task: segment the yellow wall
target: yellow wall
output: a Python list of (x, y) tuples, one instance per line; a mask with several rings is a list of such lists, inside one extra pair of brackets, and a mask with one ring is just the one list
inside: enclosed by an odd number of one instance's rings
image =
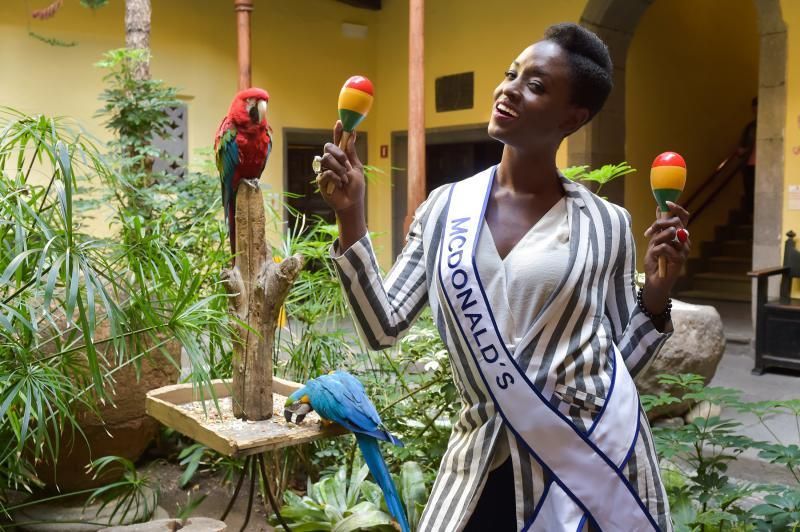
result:
[[(724, 10), (716, 0), (656, 0), (642, 16), (630, 46), (626, 70), (626, 158), (639, 172), (626, 178), (625, 203), (632, 215), (640, 264), (646, 248), (645, 230), (654, 219), (656, 206), (649, 186), (649, 170), (655, 156), (664, 151), (677, 151), (687, 162), (687, 184), (682, 199), (686, 200), (738, 143), (741, 130), (752, 119), (751, 100), (758, 92), (758, 38), (757, 17), (753, 0), (726, 0)], [(701, 241), (713, 239), (714, 225), (726, 223), (729, 210), (738, 206), (743, 190), (741, 176), (737, 178), (702, 214), (692, 226), (693, 255), (699, 255)]]
[[(785, 143), (784, 200), (782, 243), (785, 238), (784, 234), (791, 229), (796, 233), (800, 235), (800, 210), (790, 210), (788, 189), (790, 185), (800, 186), (800, 66), (797, 61), (800, 56), (800, 3), (795, 0), (782, 0), (781, 5), (783, 13), (783, 18), (788, 30), (788, 52), (787, 71)], [(796, 280), (794, 287), (793, 296), (800, 297), (800, 280)]]
[[(93, 115), (100, 106), (97, 96), (101, 89), (102, 70), (92, 66), (106, 50), (124, 46), (123, 14), (119, 2), (112, 2), (108, 8), (93, 13), (74, 2), (66, 2), (55, 19), (45, 22), (36, 22), (29, 18), (25, 2), (0, 2), (0, 105), (12, 107), (27, 113), (68, 116), (73, 118), (91, 133), (105, 140), (103, 128)], [(70, 48), (51, 46), (28, 37), (28, 20), (32, 31), (65, 41), (79, 41), (78, 45)], [(90, 230), (97, 234), (108, 234), (108, 211), (102, 209)]]

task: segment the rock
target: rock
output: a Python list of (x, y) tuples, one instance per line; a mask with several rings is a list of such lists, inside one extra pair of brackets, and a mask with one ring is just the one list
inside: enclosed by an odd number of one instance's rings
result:
[[(673, 304), (672, 317), (674, 332), (664, 345), (649, 367), (635, 381), (640, 394), (660, 395), (662, 393), (670, 393), (679, 397), (682, 393), (678, 387), (661, 385), (658, 381), (658, 376), (662, 374), (676, 375), (690, 373), (701, 375), (707, 384), (714, 375), (725, 348), (725, 338), (721, 319), (717, 310), (713, 306), (695, 305), (675, 300)], [(691, 406), (689, 401), (656, 407), (648, 412), (648, 418), (652, 420), (662, 417), (670, 417), (683, 416)]]
[(194, 517), (187, 520), (184, 526), (181, 530), (188, 532), (222, 532), (228, 529), (224, 522), (215, 519), (200, 517)]
[(721, 415), (722, 410), (721, 406), (706, 401), (702, 401), (691, 408), (684, 418), (686, 423), (692, 423), (694, 419), (699, 418), (707, 419), (711, 417), (717, 417)]
[(100, 532), (172, 532), (179, 530), (182, 532), (222, 532), (228, 529), (224, 522), (209, 518), (201, 517), (192, 517), (183, 522), (178, 519), (161, 519), (139, 524), (124, 526), (116, 526), (102, 529)]
[(130, 532), (134, 531), (139, 532), (174, 532), (177, 530), (183, 530), (179, 520), (169, 518), (150, 521), (145, 523), (140, 523), (132, 525), (120, 526), (116, 526), (100, 529), (100, 532)]
[(160, 517), (169, 517), (164, 509), (156, 506), (157, 495), (152, 489), (144, 488), (144, 492), (140, 495), (138, 504), (134, 503), (126, 514), (121, 510), (114, 514), (116, 505), (114, 500), (101, 509), (103, 502), (97, 502), (85, 507), (80, 501), (71, 505), (55, 502), (45, 502), (25, 507), (13, 513), (14, 524), (22, 530), (33, 532), (92, 532), (105, 528), (110, 525), (127, 524), (148, 519), (152, 516)]
[[(84, 407), (77, 405), (75, 413), (84, 435), (65, 429), (59, 432), (60, 442), (60, 452), (55, 468), (47, 454), (36, 465), (37, 476), (52, 490), (57, 486), (59, 492), (75, 491), (100, 486), (116, 480), (123, 473), (120, 468), (107, 468), (109, 472), (96, 479), (86, 472), (86, 465), (94, 459), (111, 455), (120, 456), (135, 462), (147, 448), (157, 435), (159, 423), (145, 413), (145, 395), (150, 390), (175, 383), (178, 377), (181, 345), (175, 340), (168, 340), (160, 347), (176, 362), (172, 363), (156, 348), (147, 356), (141, 358), (139, 377), (133, 363), (113, 373), (114, 384), (111, 396), (113, 404), (98, 405), (99, 417)], [(136, 342), (128, 342), (126, 358), (148, 349), (161, 339), (139, 337)], [(101, 371), (106, 372), (114, 368), (113, 364), (103, 364), (102, 359), (114, 361), (114, 355), (109, 343), (102, 344), (106, 349), (98, 351), (98, 357), (101, 361)], [(107, 320), (103, 320), (98, 326), (94, 336), (96, 343), (111, 336)], [(85, 357), (84, 352), (78, 352), (75, 357)], [(98, 307), (97, 314), (102, 316), (102, 309)]]

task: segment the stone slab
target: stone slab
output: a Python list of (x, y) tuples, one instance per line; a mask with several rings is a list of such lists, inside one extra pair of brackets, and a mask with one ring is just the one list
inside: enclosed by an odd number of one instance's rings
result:
[(148, 522), (124, 526), (115, 526), (102, 529), (100, 532), (174, 532), (178, 530), (182, 532), (223, 532), (227, 530), (227, 525), (222, 521), (214, 519), (202, 517), (192, 517), (184, 521), (177, 519), (161, 519)]

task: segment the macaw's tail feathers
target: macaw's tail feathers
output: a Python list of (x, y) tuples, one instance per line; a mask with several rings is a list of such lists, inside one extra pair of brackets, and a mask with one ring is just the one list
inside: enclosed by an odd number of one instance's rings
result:
[(404, 447), (404, 443), (399, 439), (390, 433), (383, 425), (378, 425), (374, 430), (364, 430), (363, 428), (344, 422), (343, 425), (352, 432), (356, 433), (360, 433), (364, 435), (373, 437), (379, 440), (382, 440), (400, 447)]
[(405, 510), (398, 493), (379, 448), (378, 440), (370, 436), (362, 434), (355, 433), (358, 444), (371, 473), (373, 477), (383, 492), (387, 507), (392, 516), (397, 520), (400, 525), (402, 532), (410, 532)]
[(236, 252), (235, 247), (235, 216), (234, 205), (235, 204), (231, 203), (226, 217), (229, 231), (229, 237), (231, 249), (231, 253), (235, 255)]
[[(230, 239), (229, 237), (231, 253), (232, 255), (236, 255), (236, 240), (234, 231), (235, 231), (234, 223), (232, 222), (231, 226)], [(234, 261), (235, 263), (235, 258)]]
[(386, 437), (386, 441), (400, 447), (404, 447), (404, 443), (399, 439), (389, 432), (382, 424), (380, 428), (384, 433)]

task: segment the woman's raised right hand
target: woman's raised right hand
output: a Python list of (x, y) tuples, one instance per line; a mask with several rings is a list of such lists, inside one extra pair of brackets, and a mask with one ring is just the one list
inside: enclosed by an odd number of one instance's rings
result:
[[(322, 172), (317, 176), (317, 182), (324, 201), (338, 214), (360, 208), (363, 212), (365, 188), (365, 179), (363, 169), (363, 165), (359, 159), (355, 149), (356, 132), (352, 132), (344, 150), (338, 147), (343, 131), (342, 122), (337, 120), (334, 129), (334, 142), (325, 145), (321, 163)], [(334, 185), (329, 195), (330, 182)]]

